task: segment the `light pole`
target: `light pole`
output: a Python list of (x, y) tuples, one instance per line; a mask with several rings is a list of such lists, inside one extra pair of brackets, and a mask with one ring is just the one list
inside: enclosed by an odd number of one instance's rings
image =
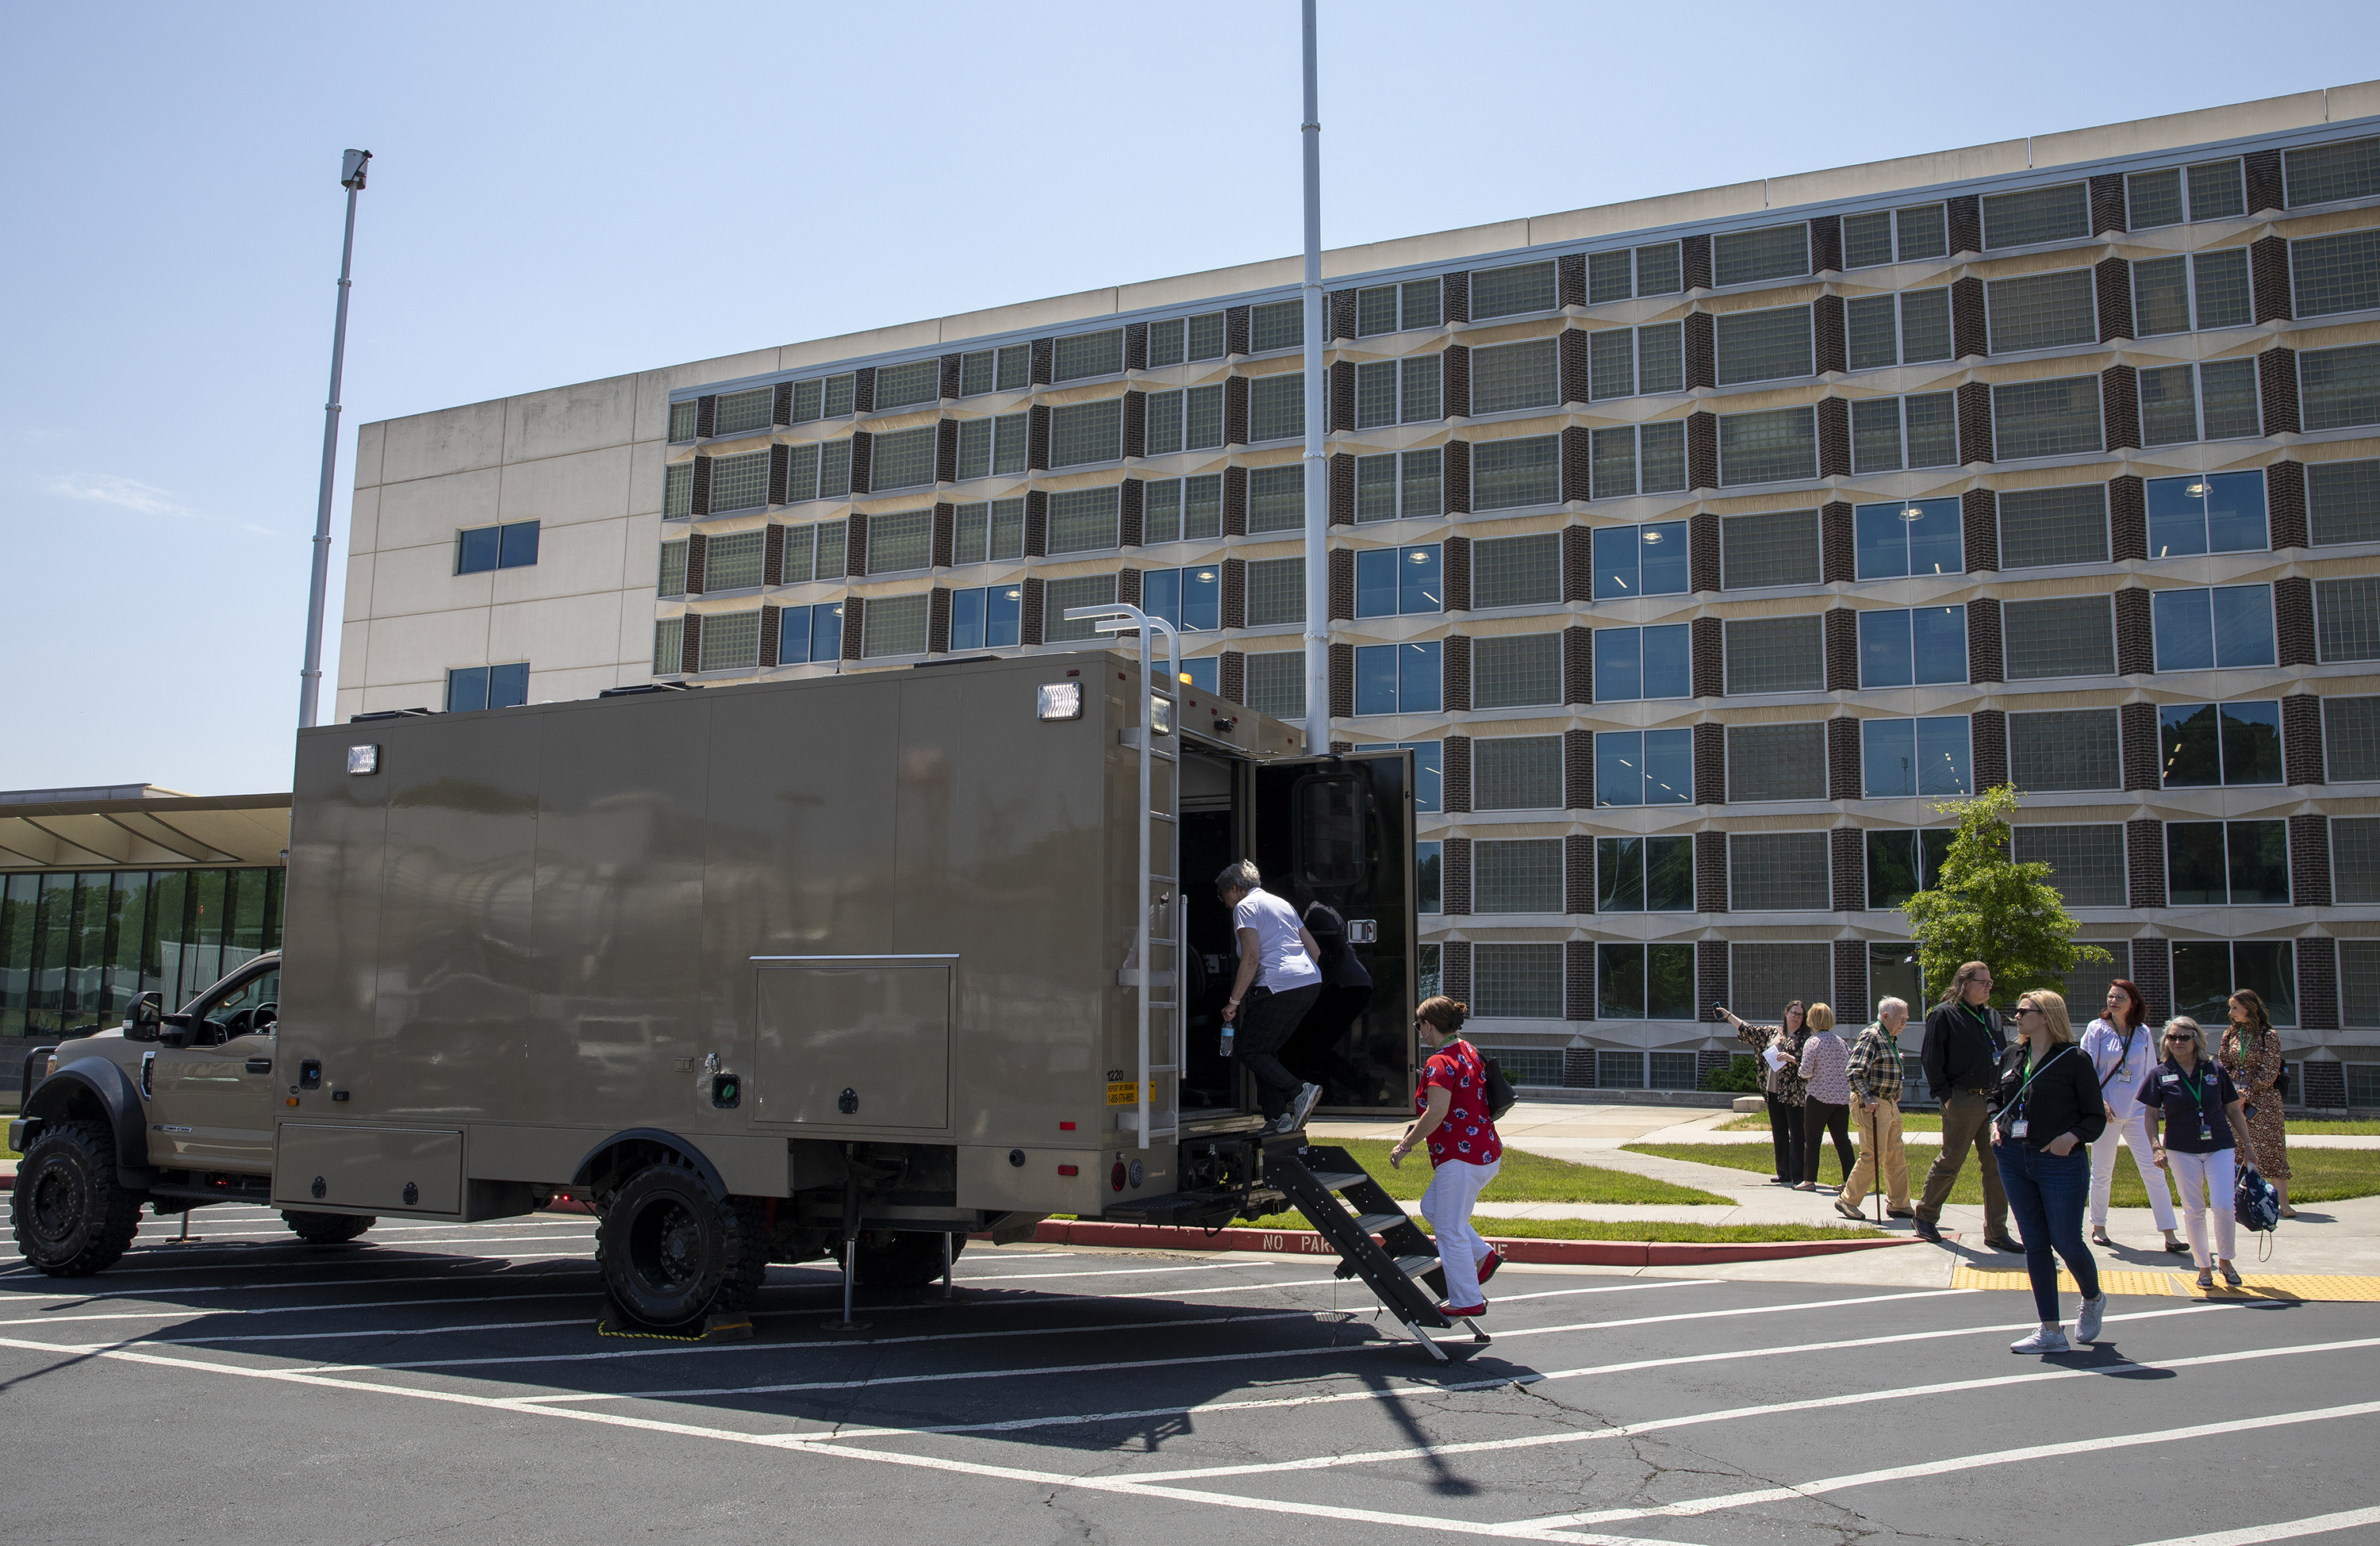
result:
[(1304, 406), (1305, 625), (1304, 630), (1307, 754), (1319, 755), (1330, 750), (1329, 576), (1327, 568), (1328, 472), (1325, 447), (1327, 390), (1323, 361), (1325, 293), (1322, 285), (1320, 231), (1320, 173), (1316, 0), (1302, 0), (1304, 115), (1301, 125), (1304, 208), (1303, 331)]
[(333, 356), (322, 457), (317, 516), (313, 543), (307, 639), (302, 670), (299, 729), (316, 725), (331, 537), (330, 534), (345, 341), (351, 281), (350, 275), (358, 194), (364, 188), (370, 151), (349, 149), (344, 152), (341, 184), (347, 191), (341, 270), (338, 284)]

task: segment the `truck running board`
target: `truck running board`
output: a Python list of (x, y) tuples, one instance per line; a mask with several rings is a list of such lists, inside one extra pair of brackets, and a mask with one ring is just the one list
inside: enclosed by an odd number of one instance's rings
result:
[[(1428, 1334), (1430, 1328), (1448, 1329), (1456, 1323), (1439, 1311), (1445, 1284), (1432, 1239), (1343, 1148), (1305, 1145), (1300, 1139), (1266, 1146), (1266, 1178), (1293, 1202), (1342, 1259), (1336, 1276), (1359, 1276), (1436, 1361), (1448, 1362), (1448, 1355)], [(1468, 1317), (1462, 1319), (1476, 1344), (1488, 1344), (1489, 1335)]]

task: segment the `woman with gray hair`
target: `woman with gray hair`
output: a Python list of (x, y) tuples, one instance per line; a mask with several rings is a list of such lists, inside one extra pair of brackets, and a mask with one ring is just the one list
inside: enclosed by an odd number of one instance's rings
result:
[[(2234, 1145), (2248, 1146), (2249, 1129), (2243, 1112), (2244, 1099), (2225, 1068), (2208, 1056), (2202, 1027), (2189, 1016), (2168, 1021), (2163, 1038), (2165, 1057), (2136, 1090), (2157, 1167), (2168, 1170), (2180, 1183), (2181, 1217), (2197, 1269), (2197, 1286), (2211, 1287), (2217, 1264), (2228, 1286), (2240, 1286), (2242, 1279), (2232, 1263), (2236, 1219), (2231, 1201), (2235, 1178)], [(2215, 1217), (2215, 1251), (2210, 1262), (2205, 1220), (2208, 1210)], [(2164, 1142), (2156, 1141), (2160, 1120), (2167, 1129)]]
[(1237, 1051), (1257, 1086), (1260, 1108), (1271, 1130), (1288, 1134), (1301, 1129), (1321, 1093), (1320, 1087), (1292, 1075), (1277, 1055), (1319, 996), (1322, 976), (1318, 967), (1318, 946), (1288, 903), (1261, 888), (1261, 873), (1254, 863), (1244, 860), (1225, 867), (1215, 881), (1220, 898), (1232, 912), (1239, 960), (1234, 984), (1221, 1016), (1227, 1026), (1237, 1024)]

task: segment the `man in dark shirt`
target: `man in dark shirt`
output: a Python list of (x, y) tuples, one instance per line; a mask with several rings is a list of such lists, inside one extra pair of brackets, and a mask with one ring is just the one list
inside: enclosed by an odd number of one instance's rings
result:
[(1958, 969), (1949, 996), (1925, 1018), (1922, 1059), (1928, 1083), (1942, 1104), (1942, 1147), (1925, 1179), (1922, 1199), (1915, 1207), (1917, 1236), (1939, 1242), (1939, 1215), (1972, 1147), (1979, 1163), (1985, 1209), (1985, 1243), (1998, 1250), (2019, 1253), (2022, 1249), (2008, 1233), (2008, 1206), (1990, 1141), (1990, 1098), (1998, 1084), (1999, 1057), (2007, 1041), (1998, 1016), (1987, 1004), (1994, 980), (1988, 964), (1971, 960)]

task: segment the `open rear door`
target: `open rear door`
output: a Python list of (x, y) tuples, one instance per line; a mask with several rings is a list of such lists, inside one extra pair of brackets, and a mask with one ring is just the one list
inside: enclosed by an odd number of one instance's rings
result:
[(1323, 1086), (1322, 1106), (1342, 1109), (1402, 1108), (1410, 1102), (1417, 935), (1413, 755), (1396, 750), (1274, 761), (1256, 767), (1252, 853), (1269, 888), (1305, 912), (1318, 902), (1346, 921), (1347, 949), (1370, 986), (1334, 985), (1327, 960), (1325, 993), (1281, 1054), (1291, 1070)]

